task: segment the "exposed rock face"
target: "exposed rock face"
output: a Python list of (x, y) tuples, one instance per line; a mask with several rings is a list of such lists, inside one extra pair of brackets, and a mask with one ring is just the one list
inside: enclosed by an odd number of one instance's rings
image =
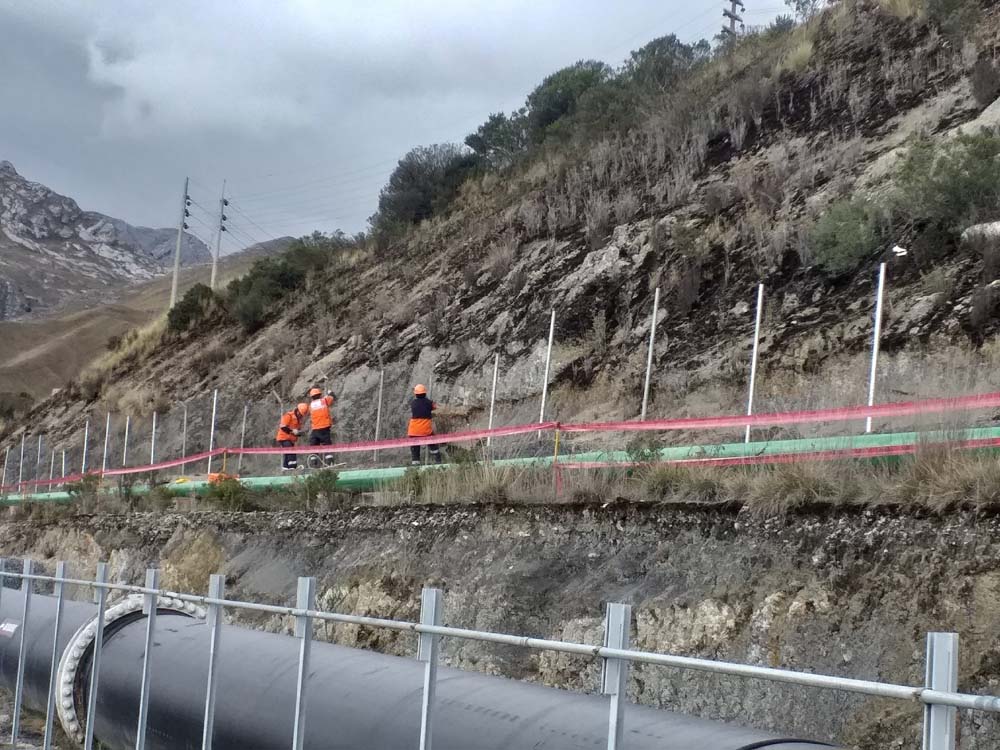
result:
[[(4, 556), (31, 555), (51, 567), (58, 558), (72, 561), (75, 576), (93, 576), (95, 561), (107, 559), (117, 580), (140, 583), (146, 566), (160, 565), (166, 588), (204, 592), (210, 573), (225, 573), (229, 597), (274, 603), (293, 602), (297, 575), (317, 575), (319, 606), (330, 610), (408, 620), (417, 619), (422, 585), (445, 589), (445, 621), (450, 625), (599, 644), (604, 603), (617, 600), (633, 605), (632, 643), (640, 649), (915, 685), (923, 684), (924, 635), (931, 630), (956, 631), (961, 636), (959, 684), (962, 691), (1000, 694), (1000, 523), (994, 518), (960, 514), (945, 518), (854, 511), (763, 520), (729, 511), (611, 503), (604, 505), (361, 508), (331, 513), (190, 514), (77, 517), (60, 523), (0, 523)], [(714, 675), (638, 666), (632, 670), (629, 688), (631, 699), (703, 716), (805, 735), (867, 750), (918, 746), (921, 711), (917, 705)], [(591, 660), (445, 639), (443, 646), (447, 664), (583, 691), (594, 691), (601, 668)], [(410, 635), (345, 626), (325, 629), (320, 638), (412, 657), (415, 643)], [(994, 747), (1000, 726), (996, 715), (962, 711), (960, 750)], [(284, 618), (229, 612), (246, 626), (288, 632)]]
[[(124, 283), (148, 279), (164, 271), (171, 264), (176, 230), (134, 227), (120, 220), (80, 209), (76, 202), (18, 174), (9, 161), (0, 163), (0, 321), (59, 306), (81, 295), (106, 295), (109, 289)], [(208, 249), (196, 238), (187, 235), (181, 261), (188, 264), (210, 261)]]

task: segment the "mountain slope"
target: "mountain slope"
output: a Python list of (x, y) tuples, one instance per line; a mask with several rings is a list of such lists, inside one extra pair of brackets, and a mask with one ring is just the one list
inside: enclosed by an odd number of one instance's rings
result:
[[(123, 284), (150, 279), (164, 271), (172, 261), (174, 230), (136, 227), (98, 213), (82, 211), (76, 202), (18, 174), (11, 162), (1, 161), (0, 166), (0, 320), (16, 318), (59, 307), (75, 298), (99, 299)], [(210, 253), (200, 240), (187, 235), (182, 258), (185, 265), (210, 261)]]

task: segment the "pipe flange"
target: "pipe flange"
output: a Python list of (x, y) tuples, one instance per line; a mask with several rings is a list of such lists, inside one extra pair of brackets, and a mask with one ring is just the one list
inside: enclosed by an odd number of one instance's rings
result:
[[(56, 706), (60, 723), (67, 736), (82, 744), (85, 738), (85, 723), (78, 717), (75, 689), (79, 668), (85, 657), (92, 649), (96, 636), (97, 614), (82, 625), (72, 636), (64, 649), (58, 665), (56, 687)], [(114, 622), (142, 610), (145, 596), (133, 593), (105, 609), (104, 624), (105, 629)], [(157, 597), (157, 611), (168, 611), (194, 618), (205, 619), (206, 613), (205, 608), (170, 597)]]

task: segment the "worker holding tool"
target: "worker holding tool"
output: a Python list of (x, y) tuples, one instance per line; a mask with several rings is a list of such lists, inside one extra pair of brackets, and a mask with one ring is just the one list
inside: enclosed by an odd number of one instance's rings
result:
[[(294, 448), (301, 433), (305, 420), (309, 413), (309, 405), (305, 403), (299, 403), (295, 408), (282, 414), (279, 427), (276, 436), (276, 440), (279, 446), (286, 448)], [(293, 453), (283, 454), (282, 471), (290, 471), (298, 469), (297, 455)]]
[[(427, 388), (422, 384), (417, 384), (414, 388), (414, 397), (411, 402), (411, 417), (408, 428), (408, 437), (426, 437), (434, 434), (433, 423), (433, 412), (437, 409), (437, 405), (428, 397)], [(411, 450), (411, 465), (417, 465), (421, 464), (421, 445), (412, 445)], [(442, 458), (439, 445), (431, 443), (428, 447), (429, 452), (434, 458), (436, 464), (442, 464)]]
[[(332, 445), (332, 438), (331, 431), (333, 424), (333, 419), (331, 409), (334, 403), (334, 396), (328, 392), (325, 396), (319, 387), (312, 387), (308, 393), (309, 403), (308, 405), (311, 425), (310, 446), (327, 446)], [(332, 453), (328, 453), (320, 459), (318, 454), (310, 455), (310, 463), (331, 463), (334, 457)]]

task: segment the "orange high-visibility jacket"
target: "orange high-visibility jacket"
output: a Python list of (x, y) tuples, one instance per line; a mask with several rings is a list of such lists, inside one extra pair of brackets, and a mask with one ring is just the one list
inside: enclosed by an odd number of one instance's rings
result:
[(411, 417), (408, 428), (408, 437), (426, 437), (434, 434), (433, 427), (433, 411), (437, 409), (437, 405), (427, 397), (416, 397), (411, 402)]
[(334, 402), (334, 398), (330, 395), (327, 395), (311, 400), (310, 405), (311, 428), (314, 430), (332, 427), (333, 423), (331, 408)]
[(297, 408), (282, 414), (280, 424), (275, 439), (278, 441), (288, 441), (295, 443), (298, 438), (293, 431), (302, 427), (302, 419), (298, 413)]

